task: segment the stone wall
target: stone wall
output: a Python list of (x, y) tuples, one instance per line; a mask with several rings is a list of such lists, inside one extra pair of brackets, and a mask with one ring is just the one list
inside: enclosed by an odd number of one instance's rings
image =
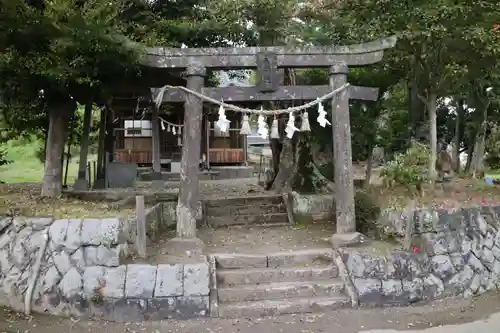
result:
[[(361, 305), (408, 304), (448, 296), (464, 296), (479, 295), (500, 285), (500, 207), (485, 207), (478, 208), (466, 208), (451, 212), (443, 211), (428, 211), (422, 210), (414, 212), (416, 234), (413, 238), (413, 252), (403, 252), (393, 253), (387, 257), (342, 250), (341, 255), (356, 291)], [(403, 234), (410, 214), (403, 214), (399, 229)]]
[(179, 265), (123, 265), (122, 260), (128, 253), (130, 234), (130, 220), (113, 219), (55, 220), (48, 218), (16, 218), (0, 218), (0, 305), (7, 306), (22, 311), (30, 308), (35, 311), (59, 315), (87, 316), (116, 321), (137, 321), (149, 319), (154, 320), (177, 317), (194, 317), (208, 315), (209, 307), (209, 275), (207, 262)]
[(293, 204), (293, 212), (295, 216), (299, 219), (302, 217), (311, 218), (315, 220), (323, 220), (328, 219), (331, 215), (333, 203), (333, 195), (317, 195), (313, 194), (309, 195), (299, 194), (296, 192), (292, 192)]

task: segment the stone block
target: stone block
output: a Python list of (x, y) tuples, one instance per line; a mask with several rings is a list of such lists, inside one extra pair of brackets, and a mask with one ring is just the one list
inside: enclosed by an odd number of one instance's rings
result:
[(120, 248), (117, 247), (111, 248), (102, 245), (97, 247), (91, 246), (84, 248), (84, 253), (85, 261), (87, 266), (96, 265), (100, 266), (113, 267), (119, 266), (120, 262)]
[(184, 267), (183, 280), (184, 278), (184, 296), (205, 296), (209, 294), (209, 265), (207, 261), (202, 263), (190, 264), (185, 264)]
[(422, 263), (422, 258), (417, 255), (404, 252), (393, 252), (387, 259), (387, 264), (384, 278), (401, 280), (404, 279), (411, 279), (415, 277), (421, 277), (426, 270)]
[(63, 247), (66, 238), (67, 232), (69, 225), (69, 221), (66, 219), (60, 219), (53, 222), (49, 228), (50, 249), (53, 251), (58, 250)]
[(8, 249), (4, 249), (6, 250), (0, 250), (0, 272), (4, 275), (6, 275), (10, 270), (13, 265), (9, 257)]
[(468, 266), (464, 266), (464, 269), (456, 274), (448, 281), (447, 285), (447, 289), (449, 289), (449, 295), (458, 295), (466, 290), (469, 286), (474, 276), (473, 270)]
[[(26, 240), (26, 237), (21, 237), (25, 235), (23, 235), (19, 234), (19, 235), (15, 242), (10, 254), (10, 262), (20, 268), (23, 268), (27, 266), (31, 258), (32, 254), (27, 252), (23, 245), (23, 244)], [(24, 230), (28, 229), (29, 228), (25, 228)]]
[(500, 248), (495, 245), (491, 249), (492, 253), (498, 261), (499, 259), (500, 261)]
[(413, 278), (415, 279), (407, 280), (402, 280), (403, 291), (407, 294), (409, 304), (410, 303), (411, 303), (422, 300), (423, 296), (423, 280), (420, 278)]
[(305, 250), (301, 250), (290, 252), (282, 252), (270, 254), (267, 257), (267, 266), (272, 268), (283, 267), (300, 267), (312, 265), (315, 263), (331, 264), (333, 260), (333, 251), (330, 249), (309, 249)]
[(481, 275), (479, 274), (474, 274), (474, 276), (469, 287), (469, 291), (473, 294), (477, 294), (481, 285)]
[(221, 254), (216, 256), (216, 260), (217, 266), (223, 269), (231, 269), (254, 268), (267, 268), (267, 255), (257, 255), (235, 254)]
[(102, 296), (101, 291), (105, 283), (104, 278), (104, 274), (105, 272), (103, 267), (95, 266), (85, 268), (83, 275), (83, 292), (85, 297), (90, 300), (95, 296), (98, 295)]
[(8, 229), (2, 234), (0, 234), (0, 249), (2, 249), (6, 248), (12, 243), (13, 239), (15, 236), (15, 232), (12, 231)]
[(209, 296), (191, 296), (189, 297), (179, 297), (157, 298), (148, 300), (147, 314), (149, 319), (155, 321), (169, 319), (186, 319), (200, 317), (205, 317), (209, 315)]
[(147, 300), (141, 299), (105, 299), (98, 303), (91, 303), (90, 305), (89, 312), (90, 316), (104, 320), (123, 323), (138, 322), (148, 320), (147, 312), (148, 308)]
[(53, 252), (52, 255), (53, 261), (55, 265), (55, 266), (61, 275), (65, 275), (73, 266), (70, 259), (70, 255), (63, 251), (58, 251), (60, 252)]
[(480, 260), (473, 254), (471, 256), (470, 254), (468, 261), (468, 265), (476, 272), (480, 272), (484, 271), (485, 268), (484, 267)]
[(499, 280), (500, 283), (500, 262), (499, 260), (495, 260), (492, 266), (492, 272)]
[(403, 289), (402, 280), (390, 279), (388, 280), (383, 280), (382, 283), (382, 294), (388, 298), (385, 298), (391, 302), (405, 302), (405, 300), (400, 298), (403, 294)]
[(0, 234), (4, 233), (4, 232), (13, 222), (13, 218), (11, 217), (0, 217)]
[(154, 297), (162, 297), (181, 296), (184, 294), (183, 283), (183, 273), (184, 269), (183, 265), (179, 264), (172, 265), (158, 265), (156, 276), (156, 284), (154, 293)]
[(65, 249), (70, 253), (74, 252), (82, 246), (81, 236), (82, 220), (76, 219), (70, 219), (68, 222), (68, 226), (64, 245)]
[(81, 245), (87, 246), (91, 245), (96, 246), (100, 245), (102, 240), (101, 229), (101, 220), (97, 219), (85, 219), (82, 221), (81, 236)]
[(60, 282), (58, 286), (62, 296), (67, 300), (73, 299), (75, 297), (81, 295), (83, 287), (83, 281), (82, 277), (79, 272), (75, 268), (71, 268), (64, 276)]
[(125, 288), (125, 298), (151, 298), (153, 295), (156, 279), (157, 266), (133, 264), (134, 265), (127, 265), (126, 281)]
[(104, 286), (101, 291), (104, 297), (111, 298), (123, 298), (125, 295), (125, 285), (127, 265), (122, 265), (115, 268), (105, 268), (104, 281), (105, 281)]
[(476, 219), (476, 221), (477, 227), (482, 236), (486, 236), (487, 233), (489, 228), (487, 223), (483, 216), (481, 214), (477, 214)]
[(434, 275), (432, 273), (424, 278), (423, 277), (424, 287), (424, 296), (431, 299), (440, 297), (444, 291), (444, 285), (443, 281)]
[(86, 266), (87, 266), (83, 248), (79, 248), (71, 254), (71, 261), (74, 266), (75, 267), (81, 272), (83, 272)]
[(495, 241), (495, 237), (493, 233), (490, 232), (489, 231), (484, 240), (484, 246), (488, 248), (488, 249), (492, 249), (494, 245)]
[(46, 237), (44, 230), (38, 230), (32, 229), (35, 231), (32, 233), (26, 239), (26, 243), (25, 241), (24, 246), (25, 248), (28, 253), (32, 253), (36, 252), (45, 244), (47, 235)]
[(53, 265), (49, 267), (45, 273), (39, 280), (40, 281), (42, 286), (41, 290), (44, 294), (54, 289), (61, 280), (62, 276), (59, 272), (54, 265)]
[(486, 247), (484, 247), (480, 259), (482, 263), (487, 269), (491, 270), (494, 262), (495, 261), (495, 257), (492, 252), (491, 250)]
[(381, 304), (382, 294), (381, 287), (382, 289), (382, 284), (381, 280), (375, 279), (357, 279), (356, 277), (353, 281), (354, 286), (356, 289), (358, 294), (358, 298), (361, 303), (370, 303)]
[(434, 274), (442, 280), (445, 280), (449, 278), (455, 274), (455, 268), (452, 262), (450, 257), (446, 255), (436, 255), (438, 256), (434, 256), (431, 260), (431, 267)]
[(331, 243), (333, 248), (339, 248), (343, 247), (354, 246), (364, 242), (365, 238), (362, 234), (357, 232), (352, 232), (354, 233), (336, 233), (332, 235), (331, 239)]
[(31, 223), (30, 223), (33, 229), (33, 230), (38, 231), (43, 230), (50, 226), (54, 220), (53, 218), (49, 217), (36, 217), (31, 220)]
[(376, 278), (383, 279), (386, 275), (386, 259), (378, 256), (364, 255), (357, 253), (349, 253), (347, 259), (346, 263), (346, 267), (352, 276), (358, 278)]
[[(100, 225), (100, 230), (101, 244), (109, 247), (111, 245), (116, 245), (120, 243), (120, 239), (119, 238), (121, 230), (122, 224), (119, 218), (108, 218), (106, 219), (102, 219)], [(126, 240), (122, 241), (125, 242)]]

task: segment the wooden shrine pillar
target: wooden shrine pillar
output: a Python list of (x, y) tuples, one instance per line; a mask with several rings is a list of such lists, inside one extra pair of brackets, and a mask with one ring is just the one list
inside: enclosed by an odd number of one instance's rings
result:
[[(349, 110), (349, 89), (345, 89), (332, 97), (332, 123), (334, 167), (336, 226), (336, 234), (332, 236), (332, 244), (339, 246), (352, 242), (358, 242), (356, 231), (353, 176), (352, 165), (352, 151), (350, 121)], [(332, 90), (339, 88), (347, 83), (348, 65), (344, 62), (340, 62), (330, 67), (329, 72), (329, 82)]]
[(106, 164), (105, 159), (105, 145), (106, 123), (108, 108), (108, 106), (106, 106), (102, 108), (101, 107), (100, 116), (99, 134), (98, 141), (98, 146), (96, 176), (94, 184), (94, 188), (101, 189), (106, 188), (105, 169)]
[[(74, 185), (74, 189), (79, 191), (88, 189), (87, 170), (87, 166), (89, 146), (89, 136), (91, 127), (92, 119), (92, 113), (93, 99), (90, 99), (85, 106), (83, 121), (83, 131), (80, 143), (80, 155), (78, 173), (77, 178)], [(89, 175), (90, 178), (90, 172)]]
[(157, 189), (161, 189), (163, 187), (163, 183), (161, 171), (160, 141), (159, 111), (156, 105), (152, 104), (150, 108), (151, 108), (152, 120), (151, 118), (152, 126), (152, 167), (153, 165), (152, 182), (153, 188)]
[[(199, 166), (201, 146), (203, 111), (203, 101), (192, 94), (187, 93), (185, 103), (184, 124), (182, 154), (180, 176), (180, 186), (178, 203), (177, 208), (177, 216), (176, 237), (167, 242), (168, 253), (172, 255), (194, 255), (198, 256), (202, 255), (203, 247), (203, 243), (200, 239), (196, 238), (196, 231), (197, 219), (201, 218), (201, 212), (199, 202)], [(187, 88), (194, 91), (202, 93), (206, 74), (206, 70), (203, 64), (196, 62), (192, 62), (186, 67)]]

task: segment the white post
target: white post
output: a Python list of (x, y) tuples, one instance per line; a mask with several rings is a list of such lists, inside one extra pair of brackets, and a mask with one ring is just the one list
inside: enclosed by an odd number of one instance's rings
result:
[(146, 245), (146, 222), (145, 209), (144, 196), (136, 196), (136, 219), (137, 223), (136, 230), (136, 239), (135, 244), (138, 255), (142, 258), (146, 258), (147, 254)]

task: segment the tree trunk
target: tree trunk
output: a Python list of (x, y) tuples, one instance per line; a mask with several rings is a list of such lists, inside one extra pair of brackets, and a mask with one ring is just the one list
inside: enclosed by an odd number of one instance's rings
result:
[[(283, 142), (281, 152), (279, 158), (278, 171), (277, 173), (275, 169), (275, 177), (271, 186), (271, 190), (278, 192), (282, 192), (284, 188), (289, 188), (291, 184), (290, 185), (290, 180), (293, 176), (296, 171), (295, 150), (295, 146), (297, 139), (297, 133), (291, 140), (285, 139)], [(274, 160), (273, 165), (274, 167)]]
[(431, 184), (434, 184), (436, 177), (436, 170), (435, 166), (437, 157), (437, 95), (433, 92), (429, 92), (427, 98), (429, 117), (430, 134), (429, 138), (430, 144), (429, 169), (429, 177)]
[(415, 71), (410, 83), (408, 87), (409, 92), (408, 96), (409, 102), (412, 133), (413, 138), (422, 141), (428, 138), (426, 131), (427, 131), (425, 124), (426, 124), (426, 115), (425, 111), (426, 107), (426, 103), (419, 97), (425, 94), (425, 86), (422, 85), (423, 77), (423, 72), (422, 68), (417, 61), (418, 55), (416, 55), (414, 61), (414, 65)]
[(49, 197), (54, 198), (60, 196), (62, 192), (62, 158), (64, 151), (65, 142), (67, 137), (70, 114), (75, 111), (76, 103), (67, 96), (62, 100), (58, 100), (50, 106), (49, 121), (49, 128), (47, 136), (47, 142), (44, 171), (44, 176), (41, 194), (42, 197)]
[(79, 165), (77, 179), (74, 185), (74, 190), (84, 190), (88, 189), (87, 172), (87, 166), (89, 146), (89, 139), (92, 120), (92, 114), (93, 98), (86, 103), (85, 108), (83, 120), (83, 133), (80, 142), (80, 150)]
[(472, 178), (477, 178), (478, 174), (483, 170), (483, 160), (485, 152), (485, 140), (487, 125), (488, 105), (480, 102), (476, 104), (482, 108), (477, 111), (482, 112), (481, 122), (476, 136), (475, 137), (474, 148), (471, 160), (471, 164), (470, 168), (469, 173)]
[(373, 150), (374, 148), (372, 143), (370, 141), (368, 148), (368, 153), (366, 171), (364, 185), (365, 188), (368, 188), (370, 184), (371, 177), (373, 165)]
[(474, 139), (470, 139), (469, 142), (467, 149), (467, 159), (466, 163), (465, 172), (468, 174), (470, 171), (472, 163), (472, 159), (474, 150), (474, 145), (475, 141)]
[(456, 106), (457, 113), (455, 125), (454, 141), (454, 145), (452, 153), (452, 158), (454, 170), (456, 173), (460, 173), (460, 147), (462, 134), (461, 131), (461, 126), (464, 116), (464, 102), (461, 98), (457, 102), (457, 108)]

